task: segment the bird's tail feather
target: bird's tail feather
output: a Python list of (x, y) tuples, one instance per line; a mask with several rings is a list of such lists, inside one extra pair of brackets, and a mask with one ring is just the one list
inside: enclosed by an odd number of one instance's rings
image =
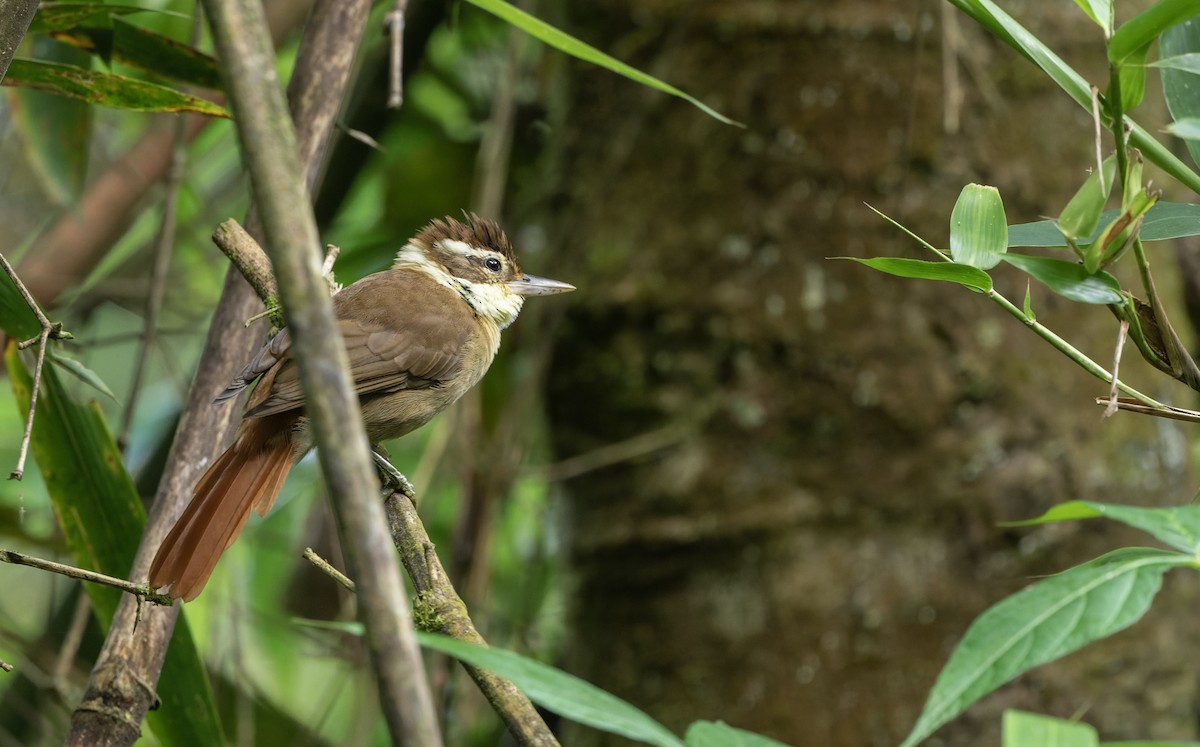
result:
[(293, 450), (290, 438), (268, 437), (280, 431), (262, 420), (248, 420), (231, 446), (208, 469), (197, 483), (193, 498), (160, 547), (151, 565), (149, 580), (151, 588), (169, 587), (171, 596), (189, 601), (199, 594), (212, 572), (220, 556), (241, 532), (252, 510), (264, 515), (268, 512), (280, 490), (293, 462)]

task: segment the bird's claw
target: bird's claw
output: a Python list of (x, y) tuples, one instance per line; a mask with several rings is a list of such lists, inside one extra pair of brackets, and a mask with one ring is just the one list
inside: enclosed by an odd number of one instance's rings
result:
[(372, 456), (381, 478), (382, 487), (388, 493), (399, 491), (414, 501), (416, 496), (415, 489), (411, 483), (386, 457), (372, 450)]

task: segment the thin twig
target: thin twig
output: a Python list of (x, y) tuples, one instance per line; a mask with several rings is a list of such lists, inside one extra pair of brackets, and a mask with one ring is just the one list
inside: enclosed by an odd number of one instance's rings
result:
[(0, 253), (0, 264), (14, 284), (39, 323), (41, 331), (37, 337), (18, 343), (18, 349), (24, 349), (36, 343), (38, 347), (29, 404), (24, 432), (20, 446), (16, 468), (9, 475), (9, 480), (22, 480), (25, 463), (30, 445), (37, 400), (48, 341), (52, 336), (56, 339), (69, 339), (71, 335), (63, 331), (61, 324), (51, 324), (5, 257)]
[(311, 547), (307, 547), (303, 553), (303, 557), (311, 562), (314, 566), (340, 584), (348, 590), (352, 592), (356, 592), (356, 586), (354, 582), (317, 553)]
[(90, 619), (91, 601), (87, 594), (81, 593), (78, 598), (53, 671), (51, 676), (56, 688), (61, 692), (66, 692), (68, 680), (81, 644), (85, 630)]
[(93, 571), (34, 557), (11, 550), (0, 549), (0, 562), (4, 562), (31, 567), (90, 582), (113, 587), (161, 606), (170, 606), (176, 601), (168, 595), (158, 593), (148, 587)]
[(220, 224), (212, 235), (212, 241), (230, 260), (264, 302), (278, 297), (278, 290), (269, 259), (260, 245), (237, 220), (229, 219)]
[(1102, 417), (1111, 417), (1118, 409), (1118, 388), (1117, 384), (1119, 373), (1119, 367), (1130, 324), (1127, 320), (1121, 320), (1119, 328), (1118, 339), (1115, 348), (1112, 372), (1113, 379), (1111, 385), (1108, 405), (1105, 410)]
[[(1116, 405), (1117, 409), (1167, 419), (1189, 422), (1200, 422), (1200, 412), (1172, 406), (1164, 405), (1157, 407), (1149, 406), (1130, 398), (1118, 398)], [(1100, 405), (1109, 406), (1111, 401), (1108, 397), (1098, 397), (1095, 401)]]
[(405, 15), (407, 0), (395, 0), (394, 7), (384, 16), (384, 24), (390, 39), (389, 94), (387, 104), (388, 108), (395, 109), (401, 108), (403, 103), (403, 39), (405, 24)]
[(1099, 101), (1099, 89), (1095, 86), (1091, 87), (1092, 112), (1094, 127), (1095, 157), (1096, 155), (1097, 173), (1103, 195), (1108, 193), (1108, 186), (1105, 182), (1101, 145), (1102, 141), (1102, 125), (1100, 116)]
[(11, 672), (14, 670), (14, 666), (3, 660), (0, 660), (0, 670), (7, 672)]

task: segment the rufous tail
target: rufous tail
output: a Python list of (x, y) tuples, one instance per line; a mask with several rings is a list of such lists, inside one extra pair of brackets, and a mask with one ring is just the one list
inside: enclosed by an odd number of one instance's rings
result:
[(293, 462), (293, 448), (290, 436), (291, 423), (280, 423), (278, 418), (244, 420), (235, 441), (207, 470), (197, 484), (191, 501), (158, 550), (150, 568), (149, 584), (154, 590), (169, 585), (168, 593), (173, 597), (191, 601), (200, 593), (224, 550), (232, 544), (243, 528), (252, 510), (264, 516), (274, 503)]

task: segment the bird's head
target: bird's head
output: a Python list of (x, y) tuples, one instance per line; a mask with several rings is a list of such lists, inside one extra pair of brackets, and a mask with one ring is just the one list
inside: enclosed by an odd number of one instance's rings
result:
[(464, 223), (449, 217), (433, 221), (419, 232), (397, 255), (394, 267), (408, 266), (424, 272), (439, 283), (460, 293), (478, 314), (493, 321), (502, 329), (515, 320), (527, 296), (556, 294), (575, 290), (574, 285), (522, 273), (510, 240), (495, 222), (467, 213)]

